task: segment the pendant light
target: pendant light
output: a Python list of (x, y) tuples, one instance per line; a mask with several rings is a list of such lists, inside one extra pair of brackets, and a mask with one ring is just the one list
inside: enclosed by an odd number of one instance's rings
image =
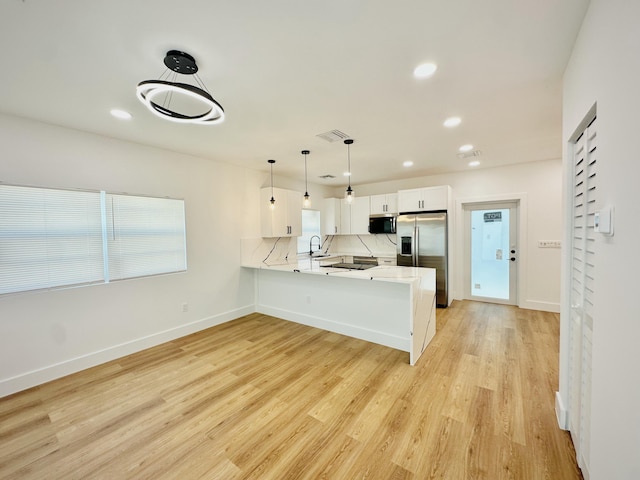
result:
[(300, 153), (304, 155), (305, 175), (305, 192), (304, 196), (303, 205), (306, 208), (310, 207), (311, 203), (310, 198), (310, 196), (308, 192), (307, 179), (307, 155), (311, 152), (308, 150), (302, 150)]
[(273, 165), (276, 161), (272, 159), (269, 159), (268, 162), (270, 165), (271, 174), (270, 172), (271, 182), (271, 192), (270, 207), (272, 210), (275, 209), (275, 199), (273, 195)]
[(350, 182), (351, 177), (350, 156), (350, 146), (355, 141), (352, 139), (345, 139), (344, 142), (347, 146), (348, 152), (348, 186), (345, 193), (345, 198), (347, 203), (351, 204), (355, 195), (355, 194), (351, 187)]
[[(164, 63), (167, 69), (158, 80), (147, 80), (139, 83), (136, 90), (138, 99), (154, 114), (167, 120), (182, 123), (189, 123), (205, 125), (217, 124), (224, 120), (224, 109), (210, 94), (197, 74), (198, 68), (194, 58), (187, 53), (175, 50), (169, 50), (164, 59)], [(195, 113), (189, 113), (185, 111), (181, 112), (169, 107), (174, 94), (188, 99), (187, 103), (196, 104), (202, 109)], [(193, 77), (199, 85), (194, 85), (175, 81), (177, 74)]]

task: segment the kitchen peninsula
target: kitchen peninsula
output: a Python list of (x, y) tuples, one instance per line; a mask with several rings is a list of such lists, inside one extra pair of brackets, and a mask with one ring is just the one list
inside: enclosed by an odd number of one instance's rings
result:
[(256, 310), (261, 313), (350, 336), (408, 352), (410, 365), (415, 364), (435, 334), (436, 327), (435, 300), (435, 269), (425, 268), (386, 266), (378, 266), (364, 270), (342, 269), (320, 264), (319, 258), (299, 257), (289, 260), (283, 259), (279, 262), (265, 262), (243, 258), (242, 267), (256, 269)]

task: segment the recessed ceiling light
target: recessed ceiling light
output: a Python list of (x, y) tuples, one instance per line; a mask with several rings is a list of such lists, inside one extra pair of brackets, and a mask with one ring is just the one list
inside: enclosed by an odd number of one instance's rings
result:
[(414, 165), (413, 161), (407, 160), (409, 161), (404, 161), (403, 164), (404, 167), (410, 167)]
[(460, 152), (468, 152), (474, 149), (473, 145), (469, 144), (465, 144), (467, 145), (462, 145), (459, 149)]
[(459, 117), (450, 117), (445, 120), (443, 124), (446, 127), (451, 128), (457, 126), (461, 123), (461, 118)]
[(414, 69), (414, 76), (417, 78), (425, 78), (429, 77), (433, 75), (437, 69), (437, 65), (433, 63), (425, 63), (418, 66)]
[(480, 162), (476, 160), (477, 161), (472, 161), (468, 163), (468, 166), (473, 167), (480, 165)]
[(349, 177), (347, 176), (351, 176), (351, 173), (349, 172), (344, 172), (343, 175), (344, 176)]
[(132, 118), (132, 116), (129, 112), (119, 109), (111, 109), (110, 112), (112, 116), (119, 119), (128, 120)]

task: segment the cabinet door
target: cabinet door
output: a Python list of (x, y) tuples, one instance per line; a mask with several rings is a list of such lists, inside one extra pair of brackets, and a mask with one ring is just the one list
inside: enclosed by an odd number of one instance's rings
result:
[(324, 229), (322, 233), (325, 235), (335, 235), (341, 233), (340, 225), (341, 211), (341, 200), (337, 198), (327, 198), (323, 200), (323, 209), (322, 213), (323, 219), (323, 227)]
[(400, 190), (398, 193), (398, 210), (400, 213), (407, 212), (414, 212), (423, 210), (422, 205), (423, 196), (422, 189), (411, 189), (409, 190)]
[(383, 213), (393, 214), (398, 213), (398, 196), (397, 192), (392, 194), (387, 194), (386, 197), (386, 211)]
[(423, 192), (424, 210), (447, 210), (448, 190), (448, 186), (438, 186), (436, 187), (423, 188)]
[(286, 236), (288, 231), (287, 224), (287, 218), (288, 200), (286, 192), (276, 188), (273, 189), (273, 196), (276, 201), (273, 210), (269, 201), (272, 193), (271, 188), (265, 188), (261, 190), (260, 199), (261, 203), (260, 207), (261, 211), (261, 233), (263, 237), (273, 237)]
[(369, 234), (368, 228), (369, 226), (370, 204), (370, 199), (367, 195), (362, 197), (355, 197), (351, 206), (351, 234)]
[(374, 195), (370, 196), (370, 214), (382, 214), (387, 213), (385, 208), (387, 204), (387, 195)]
[(302, 233), (302, 221), (301, 217), (302, 203), (302, 196), (300, 192), (277, 188), (273, 188), (273, 196), (275, 200), (275, 204), (273, 209), (271, 208), (270, 201), (272, 191), (270, 187), (261, 189), (260, 201), (261, 217), (261, 233), (263, 237), (273, 237), (300, 236)]
[(288, 227), (288, 236), (302, 236), (302, 193), (295, 191), (287, 191), (287, 219), (286, 224)]
[(340, 234), (351, 234), (351, 226), (352, 208), (352, 204), (347, 203), (345, 199), (341, 199), (340, 222)]

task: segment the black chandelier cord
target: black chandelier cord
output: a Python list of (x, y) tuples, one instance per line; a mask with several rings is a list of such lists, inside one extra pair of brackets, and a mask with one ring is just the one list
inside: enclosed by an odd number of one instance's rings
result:
[(196, 72), (193, 76), (196, 81), (200, 87), (201, 88), (208, 93), (210, 93), (207, 88), (206, 86), (202, 81), (197, 73)]

